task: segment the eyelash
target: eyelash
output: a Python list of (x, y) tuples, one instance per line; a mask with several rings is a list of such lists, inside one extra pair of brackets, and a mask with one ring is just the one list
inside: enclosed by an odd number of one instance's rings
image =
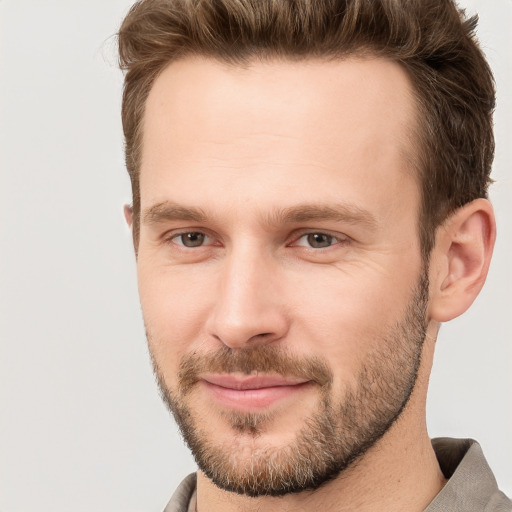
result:
[[(299, 247), (303, 247), (307, 249), (311, 249), (317, 251), (323, 249), (328, 249), (333, 246), (347, 242), (348, 238), (344, 236), (326, 231), (310, 231), (302, 233), (298, 238), (297, 236), (291, 246)], [(306, 245), (306, 244), (303, 245), (298, 243), (301, 239), (319, 235), (325, 237), (329, 239), (329, 245), (322, 247), (313, 247), (310, 242)]]
[[(292, 247), (303, 247), (311, 250), (318, 251), (322, 249), (328, 249), (333, 246), (346, 243), (348, 241), (348, 237), (333, 233), (326, 231), (309, 231), (303, 232), (298, 236), (295, 235), (292, 241), (286, 245)], [(206, 240), (213, 239), (210, 235), (203, 231), (197, 230), (190, 230), (172, 234), (164, 239), (166, 242), (175, 244), (183, 250), (200, 248), (216, 244), (206, 244), (202, 243), (196, 246), (188, 246), (183, 243), (175, 242), (179, 239), (185, 235), (199, 235), (204, 236)], [(310, 244), (300, 244), (298, 243), (301, 239), (313, 236), (319, 235), (327, 238), (329, 245), (322, 247), (314, 247)]]
[(205, 239), (211, 239), (212, 237), (203, 231), (197, 230), (191, 230), (187, 231), (183, 231), (178, 233), (174, 233), (171, 235), (165, 238), (166, 242), (174, 244), (185, 249), (190, 249), (202, 247), (205, 247), (204, 243), (198, 246), (187, 246), (183, 243), (176, 242), (176, 239), (180, 239), (182, 237), (186, 235), (201, 235), (205, 237)]

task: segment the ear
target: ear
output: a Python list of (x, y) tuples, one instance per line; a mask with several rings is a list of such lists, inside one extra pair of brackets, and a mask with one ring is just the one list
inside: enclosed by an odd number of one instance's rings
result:
[(130, 205), (124, 205), (124, 216), (127, 224), (130, 229), (132, 228), (133, 222), (133, 207)]
[(468, 309), (479, 293), (485, 281), (488, 272), (496, 235), (495, 219), (493, 209), (489, 201), (485, 199), (478, 199), (461, 207), (438, 228), (436, 235), (436, 241), (430, 260), (430, 299), (429, 308), (430, 318), (440, 322), (445, 322), (457, 317)]

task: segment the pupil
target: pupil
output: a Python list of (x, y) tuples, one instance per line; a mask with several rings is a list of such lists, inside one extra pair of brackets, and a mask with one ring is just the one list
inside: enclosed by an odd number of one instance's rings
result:
[(189, 233), (188, 233), (181, 235), (182, 242), (184, 246), (191, 247), (196, 247), (201, 245), (203, 244), (205, 235), (201, 233), (193, 232)]
[(332, 243), (332, 237), (326, 234), (318, 233), (308, 234), (308, 242), (311, 247), (316, 248), (320, 248), (329, 247)]

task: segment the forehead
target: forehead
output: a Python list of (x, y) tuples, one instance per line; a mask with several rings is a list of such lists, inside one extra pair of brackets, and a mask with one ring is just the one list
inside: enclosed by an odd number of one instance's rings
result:
[[(229, 113), (236, 112), (247, 115), (257, 114), (258, 121), (276, 125), (276, 120), (273, 115), (277, 109), (288, 108), (288, 116), (307, 117), (313, 123), (334, 121), (338, 128), (371, 118), (376, 132), (385, 124), (407, 125), (411, 123), (415, 110), (411, 83), (405, 70), (399, 64), (386, 59), (374, 57), (352, 57), (345, 59), (319, 60), (254, 60), (243, 66), (235, 65), (208, 58), (192, 56), (178, 60), (168, 65), (156, 79), (150, 91), (145, 108), (145, 125), (163, 110), (173, 113), (181, 124), (177, 129), (182, 132), (187, 117), (191, 126), (201, 121), (201, 127), (208, 128), (211, 123), (216, 123), (227, 114), (226, 108), (229, 104)], [(189, 118), (191, 109), (194, 109), (194, 118)], [(239, 118), (240, 124), (248, 118)], [(326, 110), (332, 114), (325, 118)], [(369, 131), (371, 126), (367, 125), (364, 130)]]
[(232, 182), (243, 178), (254, 192), (264, 185), (267, 191), (276, 190), (283, 201), (283, 185), (310, 179), (304, 169), (312, 175), (329, 180), (346, 171), (349, 178), (357, 179), (360, 186), (372, 185), (376, 189), (389, 183), (391, 172), (396, 183), (398, 174), (409, 173), (413, 154), (411, 140), (415, 125), (415, 108), (412, 87), (405, 71), (397, 63), (377, 58), (352, 58), (344, 60), (315, 60), (293, 61), (282, 60), (254, 61), (243, 67), (199, 57), (188, 57), (168, 65), (156, 80), (147, 99), (143, 129), (143, 143), (141, 163), (141, 180), (142, 202), (166, 199), (165, 182), (175, 181), (170, 187), (181, 186), (190, 178), (200, 190), (200, 182), (205, 180), (218, 187), (221, 195)]

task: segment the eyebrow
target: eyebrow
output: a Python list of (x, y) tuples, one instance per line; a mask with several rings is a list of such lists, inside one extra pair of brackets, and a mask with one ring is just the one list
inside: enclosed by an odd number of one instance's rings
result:
[(201, 223), (206, 221), (207, 217), (204, 211), (198, 208), (188, 207), (169, 201), (163, 201), (165, 202), (158, 203), (144, 210), (142, 214), (142, 222), (145, 224), (155, 224), (177, 220), (183, 220), (197, 222)]
[(272, 214), (269, 219), (270, 223), (298, 223), (314, 221), (333, 221), (361, 225), (368, 228), (375, 228), (377, 224), (376, 218), (370, 212), (355, 205), (349, 204), (323, 205), (313, 204), (303, 204), (279, 210)]
[[(371, 229), (376, 227), (377, 223), (375, 218), (370, 212), (355, 205), (339, 204), (333, 205), (301, 204), (294, 206), (275, 210), (268, 215), (266, 219), (269, 225), (294, 224), (315, 221), (332, 221), (360, 225)], [(155, 224), (178, 220), (191, 221), (201, 223), (207, 222), (208, 217), (204, 210), (194, 207), (187, 207), (171, 201), (166, 201), (155, 204), (142, 212), (142, 222), (146, 224)]]

